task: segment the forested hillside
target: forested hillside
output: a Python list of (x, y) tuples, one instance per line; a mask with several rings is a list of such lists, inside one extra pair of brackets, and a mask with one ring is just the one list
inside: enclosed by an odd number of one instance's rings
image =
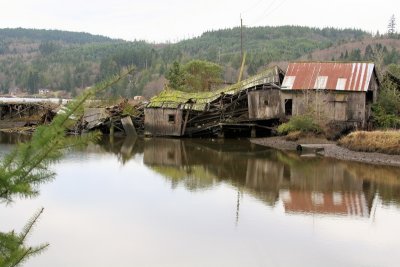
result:
[[(13, 29), (0, 29), (0, 93), (7, 93), (11, 90), (36, 94), (41, 87), (53, 91), (61, 91), (73, 95), (77, 92), (117, 72), (122, 68), (129, 65), (137, 66), (135, 74), (110, 90), (110, 95), (128, 97), (141, 94), (149, 96), (157, 92), (162, 86), (165, 81), (164, 76), (175, 61), (186, 63), (193, 59), (207, 60), (222, 65), (224, 79), (229, 82), (234, 82), (237, 78), (237, 72), (240, 65), (240, 28), (235, 28), (208, 32), (196, 38), (185, 40), (175, 44), (152, 44), (141, 41), (131, 42), (83, 33), (79, 33), (51, 30)], [(247, 52), (246, 71), (245, 75), (251, 75), (272, 62), (293, 60), (301, 58), (314, 58), (319, 51), (325, 51), (352, 43), (360, 43), (373, 37), (363, 31), (350, 29), (343, 30), (328, 28), (322, 29), (294, 26), (284, 26), (280, 27), (266, 27), (244, 28), (243, 33), (244, 50)], [(398, 50), (384, 43), (385, 51), (389, 53)], [(399, 57), (389, 62), (398, 64)], [(333, 59), (337, 60), (341, 57), (336, 53)], [(340, 60), (345, 60), (345, 53)]]

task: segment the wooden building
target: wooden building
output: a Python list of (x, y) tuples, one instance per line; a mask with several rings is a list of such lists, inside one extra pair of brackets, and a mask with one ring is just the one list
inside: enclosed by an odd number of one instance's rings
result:
[[(167, 88), (158, 95), (152, 98), (145, 109), (145, 135), (156, 136), (200, 136), (209, 135), (214, 136), (223, 134), (226, 131), (233, 131), (236, 133), (253, 132), (258, 125), (257, 120), (263, 119), (267, 119), (275, 115), (275, 105), (279, 105), (279, 100), (276, 96), (284, 76), (284, 72), (277, 67), (272, 67), (258, 74), (236, 84), (213, 91), (209, 92), (190, 93)], [(265, 107), (259, 108), (258, 102), (269, 104)], [(260, 91), (266, 91), (263, 93), (256, 93)]]
[(371, 115), (371, 105), (376, 102), (379, 85), (379, 81), (376, 72), (374, 63), (349, 63), (327, 62), (298, 62), (289, 64), (282, 86), (281, 93), (281, 102), (282, 112), (287, 116), (308, 114), (311, 112), (321, 121), (330, 122), (349, 123), (357, 127), (365, 127)]

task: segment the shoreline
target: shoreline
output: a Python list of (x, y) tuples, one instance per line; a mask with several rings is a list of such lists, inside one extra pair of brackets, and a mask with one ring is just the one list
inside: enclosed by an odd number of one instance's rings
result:
[(251, 138), (249, 142), (259, 145), (265, 146), (284, 151), (296, 151), (296, 146), (299, 144), (310, 144), (317, 145), (324, 148), (323, 156), (342, 160), (348, 160), (352, 161), (365, 163), (379, 165), (385, 165), (389, 166), (400, 167), (400, 155), (392, 155), (380, 153), (372, 152), (361, 152), (353, 151), (343, 147), (339, 146), (334, 142), (323, 139), (316, 138), (310, 139), (301, 139), (297, 141), (287, 141), (284, 136), (275, 136), (277, 137), (255, 138)]

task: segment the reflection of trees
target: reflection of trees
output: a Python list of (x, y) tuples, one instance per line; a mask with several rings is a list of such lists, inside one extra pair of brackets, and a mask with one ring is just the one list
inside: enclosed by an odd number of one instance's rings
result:
[[(309, 207), (298, 207), (299, 210), (313, 210), (320, 213), (335, 213), (347, 207), (340, 207), (340, 201), (348, 201), (352, 205), (356, 202), (364, 202), (369, 211), (376, 193), (385, 201), (393, 203), (400, 203), (400, 180), (400, 170), (396, 168), (341, 161), (321, 157), (311, 158), (303, 158), (294, 153), (285, 153), (258, 146), (253, 145), (246, 141), (224, 140), (213, 141), (196, 139), (192, 140), (172, 139), (147, 139), (144, 143), (144, 163), (170, 181), (173, 186), (181, 185), (190, 190), (197, 190), (207, 188), (221, 182), (226, 182), (262, 200), (269, 205), (275, 205), (283, 192), (290, 192), (300, 202), (314, 201), (315, 203), (308, 203)], [(319, 197), (321, 202), (315, 201)]]

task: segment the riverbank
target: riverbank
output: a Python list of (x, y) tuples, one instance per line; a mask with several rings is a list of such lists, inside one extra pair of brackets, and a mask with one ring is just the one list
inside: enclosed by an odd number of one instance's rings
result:
[(347, 160), (366, 163), (372, 164), (383, 165), (387, 165), (400, 167), (400, 155), (391, 155), (380, 153), (372, 152), (360, 152), (352, 151), (346, 148), (337, 145), (335, 142), (329, 141), (323, 138), (304, 138), (297, 141), (287, 141), (284, 136), (276, 136), (278, 137), (258, 138), (253, 138), (249, 140), (255, 144), (266, 146), (281, 150), (296, 150), (297, 144), (317, 144), (321, 147), (324, 147), (324, 153), (325, 157), (329, 157), (343, 160)]

